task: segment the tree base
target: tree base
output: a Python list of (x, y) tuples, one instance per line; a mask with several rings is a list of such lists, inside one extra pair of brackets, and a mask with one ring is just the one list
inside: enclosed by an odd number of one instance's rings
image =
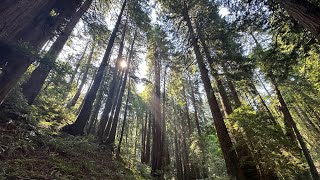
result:
[(84, 132), (78, 128), (73, 124), (68, 125), (70, 124), (67, 125), (63, 127), (62, 127), (61, 131), (69, 134), (75, 136), (80, 136), (84, 135)]

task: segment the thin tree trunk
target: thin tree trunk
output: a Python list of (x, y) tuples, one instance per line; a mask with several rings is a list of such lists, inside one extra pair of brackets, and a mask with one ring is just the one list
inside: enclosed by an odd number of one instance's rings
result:
[(166, 166), (171, 163), (170, 162), (169, 147), (166, 135), (166, 102), (166, 83), (167, 69), (167, 65), (164, 70), (164, 74), (163, 89), (163, 95), (162, 102), (163, 100), (162, 107), (162, 126), (163, 131), (162, 138), (164, 147), (163, 151), (164, 156), (163, 161), (163, 166)]
[(315, 132), (320, 133), (319, 129), (317, 127), (312, 121), (306, 113), (301, 107), (302, 106), (296, 105), (296, 107), (294, 107), (294, 109), (296, 112), (296, 113), (302, 122), (303, 122), (308, 126), (306, 127), (311, 127), (311, 130), (312, 128)]
[(203, 136), (201, 135), (201, 131), (200, 124), (198, 116), (198, 108), (197, 108), (195, 95), (194, 88), (194, 84), (190, 82), (191, 84), (191, 97), (192, 103), (194, 110), (195, 121), (197, 130), (199, 137)]
[(123, 13), (125, 9), (128, 0), (124, 0), (121, 10), (116, 23), (109, 40), (107, 48), (105, 52), (104, 57), (101, 63), (94, 80), (93, 85), (90, 89), (85, 100), (84, 105), (76, 120), (73, 124), (69, 126), (64, 128), (64, 131), (68, 132), (70, 134), (75, 135), (79, 135), (83, 134), (83, 132), (91, 113), (93, 104), (96, 97), (96, 95), (103, 77), (104, 72), (106, 68), (109, 63), (109, 56), (111, 52), (121, 21)]
[(190, 135), (191, 135), (193, 131), (192, 132), (191, 121), (189, 114), (189, 109), (187, 95), (186, 89), (184, 84), (183, 83), (182, 91), (183, 97), (186, 104), (185, 104), (184, 108), (186, 112), (186, 116), (188, 129), (187, 132), (188, 130), (188, 137), (190, 137)]
[[(285, 124), (285, 125), (289, 127), (286, 128), (290, 128), (294, 129), (288, 133), (292, 133), (292, 135), (290, 134), (291, 139), (294, 141), (297, 139), (302, 149), (304, 155), (310, 168), (310, 171), (313, 179), (315, 180), (319, 180), (320, 178), (316, 167), (308, 149), (305, 142), (292, 117), (285, 101), (283, 98), (281, 93), (276, 82), (273, 79), (273, 83), (275, 90), (275, 91), (278, 97), (278, 99), (281, 105), (281, 110), (284, 116)], [(294, 133), (296, 134), (294, 136), (293, 132)]]
[(142, 145), (141, 150), (141, 163), (145, 163), (145, 152), (146, 146), (145, 148), (146, 144), (146, 130), (148, 118), (148, 114), (146, 113), (143, 124), (142, 123), (141, 134), (141, 147)]
[(194, 108), (194, 113), (195, 119), (197, 130), (197, 131), (199, 138), (199, 146), (202, 152), (202, 168), (203, 176), (201, 177), (206, 178), (207, 176), (207, 170), (205, 166), (206, 162), (205, 153), (205, 149), (202, 137), (202, 133), (201, 131), (200, 124), (198, 116), (198, 107), (197, 109), (195, 94), (194, 83), (191, 82), (189, 77), (189, 81), (191, 86), (191, 96), (192, 104)]
[(70, 108), (76, 105), (77, 102), (81, 94), (83, 88), (87, 81), (89, 70), (92, 64), (91, 63), (93, 59), (93, 55), (95, 46), (93, 43), (90, 54), (88, 58), (87, 64), (86, 64), (85, 68), (81, 82), (81, 83), (76, 93), (69, 103), (68, 103), (66, 107), (69, 108)]
[[(95, 134), (96, 132), (96, 127), (97, 119), (99, 112), (100, 109), (102, 105), (103, 97), (104, 92), (105, 94), (106, 89), (105, 85), (109, 84), (110, 79), (109, 76), (107, 76), (108, 69), (106, 69), (103, 79), (105, 79), (105, 81), (101, 81), (101, 84), (98, 92), (97, 95), (96, 99), (93, 106), (93, 110), (91, 115), (89, 121), (88, 131), (86, 131), (90, 134)], [(108, 68), (111, 69), (111, 67)]]
[(182, 145), (182, 149), (181, 151), (183, 163), (184, 179), (187, 180), (191, 179), (190, 178), (191, 172), (189, 158), (189, 152), (187, 146), (186, 137), (187, 139), (187, 133), (184, 132), (186, 132), (191, 133), (187, 131), (186, 127), (185, 118), (186, 120), (188, 116), (187, 112), (182, 113), (182, 111), (180, 108), (181, 125), (182, 126), (180, 131), (181, 135)]
[[(117, 84), (121, 85), (121, 83), (119, 81), (119, 74), (121, 74), (120, 70), (119, 69), (119, 63), (122, 58), (124, 46), (124, 42), (125, 34), (126, 30), (127, 20), (126, 21), (125, 26), (124, 26), (121, 39), (120, 45), (117, 58), (115, 64), (115, 69), (111, 86), (109, 89), (108, 97), (107, 99), (103, 113), (101, 117), (100, 124), (98, 130), (98, 136), (102, 142), (103, 140), (104, 134), (105, 132), (109, 132), (111, 126), (111, 122), (112, 121), (108, 122), (111, 116), (109, 116), (110, 112), (114, 113), (113, 109), (114, 99), (117, 96), (114, 96), (114, 93), (118, 94), (116, 93), (120, 92), (116, 90)], [(107, 131), (106, 129), (107, 126)]]
[(130, 90), (131, 92), (130, 86), (130, 82), (128, 88), (127, 98), (125, 106), (124, 117), (122, 126), (121, 133), (118, 146), (117, 150), (116, 157), (119, 157), (121, 148), (121, 146), (123, 138), (124, 131), (126, 126), (127, 118), (128, 109), (130, 97)]
[(175, 127), (178, 125), (175, 125), (174, 129), (175, 134), (174, 138), (175, 150), (175, 157), (176, 161), (175, 166), (177, 171), (177, 175), (176, 175), (178, 180), (182, 180), (183, 179), (183, 175), (182, 166), (180, 154), (180, 146), (178, 142), (177, 132), (177, 128)]
[[(113, 121), (112, 122), (113, 118), (117, 104), (120, 93), (121, 86), (123, 82), (123, 73), (121, 70), (119, 77), (116, 77), (120, 79), (118, 80), (117, 80), (115, 85), (113, 89), (112, 97), (110, 98), (109, 98), (111, 95), (109, 92), (106, 104), (107, 106), (105, 108), (101, 117), (100, 124), (98, 131), (98, 136), (100, 139), (101, 143), (102, 143), (108, 138)], [(104, 126), (100, 126), (104, 124), (106, 126), (102, 127)], [(106, 123), (106, 124), (103, 123), (107, 122)]]
[(149, 164), (150, 162), (150, 150), (151, 140), (152, 124), (152, 116), (151, 112), (147, 113), (149, 114), (148, 128), (147, 132), (146, 141), (146, 147), (145, 160), (145, 164)]
[(261, 75), (257, 73), (257, 77), (260, 83), (270, 98), (271, 96), (271, 95), (267, 88), (266, 87), (263, 81), (260, 76)]
[(105, 143), (108, 144), (113, 144), (115, 140), (116, 131), (118, 123), (120, 111), (121, 110), (122, 100), (124, 93), (127, 82), (128, 76), (128, 70), (127, 70), (124, 76), (125, 76), (123, 81), (122, 84), (119, 95), (118, 94), (118, 99), (116, 104), (115, 105), (115, 112), (113, 118), (111, 119), (108, 120), (112, 122), (112, 125), (107, 139)]
[(241, 106), (241, 102), (238, 95), (237, 91), (234, 85), (234, 84), (230, 79), (226, 78), (227, 84), (230, 90), (231, 94), (232, 97), (235, 104), (235, 108), (237, 108)]
[(278, 124), (276, 120), (273, 116), (273, 115), (267, 105), (259, 92), (256, 87), (254, 83), (254, 82), (251, 81), (250, 83), (252, 88), (254, 92), (258, 97), (260, 102), (263, 106), (265, 110), (269, 115), (273, 124), (273, 125), (278, 126)]
[(77, 62), (74, 70), (72, 73), (71, 77), (68, 83), (67, 90), (69, 92), (65, 93), (68, 94), (70, 91), (72, 87), (72, 85), (75, 79), (76, 75), (77, 74), (81, 64), (84, 59), (85, 55), (87, 51), (87, 49), (89, 45), (89, 41), (90, 42), (89, 40), (86, 44), (85, 49), (84, 49), (82, 54), (80, 58)]

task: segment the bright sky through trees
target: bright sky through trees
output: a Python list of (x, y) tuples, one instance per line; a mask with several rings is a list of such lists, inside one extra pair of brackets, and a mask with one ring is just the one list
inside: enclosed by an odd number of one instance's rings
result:
[(119, 0), (5, 0), (0, 3), (0, 179), (63, 179), (178, 180), (215, 179), (224, 180), (271, 180), (288, 179), (319, 180), (320, 160), (319, 152), (320, 124), (320, 47), (319, 43), (320, 3), (314, 0)]

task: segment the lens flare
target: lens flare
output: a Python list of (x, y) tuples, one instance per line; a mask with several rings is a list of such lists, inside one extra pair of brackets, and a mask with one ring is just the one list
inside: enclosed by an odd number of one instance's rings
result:
[(128, 65), (126, 61), (124, 60), (123, 59), (120, 63), (120, 67), (124, 69), (125, 67), (126, 69)]

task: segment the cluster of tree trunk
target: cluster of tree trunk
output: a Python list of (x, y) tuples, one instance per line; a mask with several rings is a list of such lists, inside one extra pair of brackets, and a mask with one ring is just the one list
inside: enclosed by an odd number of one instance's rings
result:
[(0, 33), (1, 41), (0, 49), (1, 55), (1, 63), (2, 72), (0, 76), (0, 104), (4, 101), (6, 97), (21, 77), (27, 70), (31, 63), (40, 59), (38, 54), (45, 43), (56, 34), (60, 34), (67, 24), (77, 12), (78, 7), (82, 6), (82, 0), (74, 0), (68, 1), (56, 0), (50, 1), (46, 0), (44, 1), (25, 1), (19, 2), (9, 5), (7, 1), (2, 1), (3, 5), (2, 7), (8, 7), (3, 11), (1, 13), (1, 35)]
[[(110, 36), (109, 40), (104, 56), (100, 65), (98, 69), (92, 85), (90, 89), (87, 94), (82, 107), (75, 122), (72, 124), (67, 126), (62, 129), (70, 134), (77, 135), (85, 134), (84, 133), (85, 127), (90, 116), (92, 111), (93, 105), (97, 95), (100, 86), (103, 79), (104, 72), (109, 63), (109, 59), (117, 34), (119, 30), (119, 27), (121, 23), (122, 16), (125, 10), (126, 4), (127, 6), (127, 1), (125, 0), (122, 5), (122, 7), (117, 19), (115, 26)], [(115, 79), (117, 76), (118, 71), (115, 71), (114, 76), (115, 74), (115, 78), (111, 82), (116, 81)], [(107, 101), (108, 104), (111, 101)], [(103, 122), (106, 119), (102, 119)], [(112, 91), (108, 90), (110, 91), (108, 92), (114, 92)]]

